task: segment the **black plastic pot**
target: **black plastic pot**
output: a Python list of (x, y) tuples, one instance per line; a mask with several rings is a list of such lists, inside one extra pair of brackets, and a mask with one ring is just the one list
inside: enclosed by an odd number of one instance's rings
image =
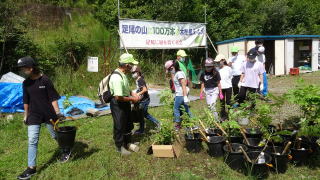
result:
[(245, 145), (236, 143), (231, 143), (231, 145), (233, 150), (231, 153), (228, 145), (224, 145), (223, 148), (223, 149), (225, 153), (224, 157), (225, 161), (225, 162), (230, 168), (235, 170), (240, 171), (244, 170), (245, 166), (245, 160), (244, 160), (242, 151), (240, 149), (241, 146), (246, 152), (248, 149)]
[(62, 126), (64, 127), (59, 127), (57, 131), (57, 140), (60, 147), (60, 148), (65, 149), (71, 149), (73, 146), (75, 141), (76, 131), (76, 127), (74, 126)]
[(194, 133), (190, 135), (189, 134), (185, 134), (186, 146), (187, 151), (192, 153), (196, 153), (200, 152), (203, 148), (202, 144), (202, 140), (200, 134), (198, 133)]
[(243, 140), (243, 144), (247, 145), (248, 149), (249, 147), (248, 151), (260, 151), (264, 148), (263, 146), (259, 146), (259, 144), (262, 139), (260, 138), (247, 138), (249, 142), (249, 144), (246, 143), (245, 139)]
[(220, 129), (208, 128), (206, 130), (206, 135), (209, 136), (219, 136), (220, 135), (221, 136), (222, 135), (222, 131)]
[(301, 142), (300, 148), (298, 150), (295, 145), (291, 149), (292, 160), (295, 164), (299, 165), (303, 165), (307, 163), (308, 158), (311, 152), (310, 146), (309, 144), (305, 142)]
[(213, 157), (219, 157), (223, 156), (224, 152), (223, 151), (223, 147), (225, 144), (225, 139), (226, 141), (225, 137), (221, 136), (212, 136), (210, 137), (209, 138), (209, 142), (207, 142), (208, 148), (208, 154)]
[(275, 146), (273, 147), (269, 146), (267, 151), (270, 152), (271, 158), (272, 156), (272, 160), (273, 170), (274, 170), (279, 173), (285, 173), (288, 167), (289, 155), (288, 151), (287, 153), (283, 155), (281, 154), (284, 148), (283, 146)]
[(262, 138), (262, 134), (263, 135), (259, 128), (247, 128), (246, 130), (245, 128), (245, 133), (248, 139), (249, 138)]
[(229, 137), (228, 138), (229, 142), (232, 143), (237, 143), (241, 144), (243, 141), (243, 137), (241, 136), (231, 136)]
[[(264, 178), (268, 177), (269, 173), (269, 166), (272, 160), (272, 157), (267, 153), (263, 153), (263, 155), (261, 155), (261, 158), (258, 158), (261, 153), (261, 151), (253, 151), (247, 153), (249, 157), (252, 162), (245, 161), (247, 162), (248, 173), (260, 179), (260, 178)], [(257, 158), (259, 159), (255, 162), (254, 162)]]

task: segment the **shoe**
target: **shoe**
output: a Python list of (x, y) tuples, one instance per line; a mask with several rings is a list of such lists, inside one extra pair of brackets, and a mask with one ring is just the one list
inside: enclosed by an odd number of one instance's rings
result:
[(136, 135), (140, 135), (144, 134), (144, 132), (140, 130), (135, 131), (133, 134)]
[(24, 180), (32, 178), (30, 177), (36, 174), (36, 169), (31, 169), (33, 168), (28, 167), (24, 172), (17, 177), (17, 179)]
[(68, 152), (63, 152), (61, 156), (59, 161), (61, 162), (59, 163), (64, 163), (68, 161), (71, 155), (71, 151), (66, 151)]
[(174, 127), (176, 132), (180, 131), (181, 127), (181, 125), (180, 124), (176, 124), (175, 127)]
[(119, 148), (117, 148), (117, 152), (121, 153), (121, 155), (126, 156), (131, 154), (131, 152), (126, 149), (126, 148), (122, 146)]

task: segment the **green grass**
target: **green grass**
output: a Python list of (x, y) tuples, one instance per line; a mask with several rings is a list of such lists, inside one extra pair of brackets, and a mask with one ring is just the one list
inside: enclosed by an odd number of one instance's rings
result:
[[(228, 179), (232, 180), (253, 179), (232, 170), (224, 163), (222, 158), (212, 158), (206, 154), (206, 150), (196, 154), (187, 153), (184, 149), (182, 156), (176, 159), (164, 158), (156, 158), (146, 154), (148, 148), (152, 142), (148, 134), (140, 139), (140, 151), (128, 157), (122, 157), (115, 152), (114, 143), (112, 137), (112, 119), (110, 115), (101, 117), (77, 120), (78, 131), (72, 159), (67, 163), (62, 164), (57, 162), (57, 144), (51, 138), (44, 126), (41, 130), (40, 140), (38, 150), (38, 174), (33, 178), (38, 179)], [(0, 137), (2, 140), (0, 143), (0, 179), (13, 179), (26, 168), (27, 154), (27, 131), (26, 127), (22, 122), (21, 115), (15, 115), (15, 119), (10, 122), (0, 126)], [(296, 167), (290, 164), (289, 168), (286, 174), (277, 175), (272, 173), (268, 179), (320, 179), (320, 169), (310, 169), (307, 167)], [(205, 101), (196, 101), (191, 104), (191, 110), (196, 116), (202, 113), (201, 109), (205, 108)], [(159, 119), (164, 118), (161, 107), (150, 109), (150, 113)]]

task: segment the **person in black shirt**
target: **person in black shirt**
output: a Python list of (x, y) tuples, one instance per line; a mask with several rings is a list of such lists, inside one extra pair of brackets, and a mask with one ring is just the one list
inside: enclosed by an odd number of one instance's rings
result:
[[(36, 160), (38, 143), (41, 124), (45, 123), (53, 139), (57, 139), (56, 133), (53, 128), (53, 126), (50, 121), (51, 120), (55, 121), (60, 118), (64, 116), (60, 114), (59, 107), (57, 102), (60, 97), (49, 78), (41, 73), (34, 61), (32, 57), (24, 57), (18, 60), (18, 66), (22, 72), (27, 77), (23, 84), (23, 88), (24, 116), (24, 122), (28, 127), (28, 166), (26, 170), (16, 178), (21, 179), (28, 179), (36, 173)], [(70, 155), (70, 149), (64, 149), (60, 161), (65, 162), (69, 159)]]
[(221, 78), (219, 73), (214, 65), (213, 58), (209, 58), (205, 60), (205, 72), (202, 73), (200, 77), (201, 86), (200, 93), (200, 99), (203, 99), (203, 92), (205, 93), (206, 101), (208, 106), (214, 115), (214, 117), (215, 117), (217, 121), (219, 117), (215, 107), (217, 99), (219, 95), (219, 93), (222, 94), (222, 91), (220, 82)]
[[(136, 105), (140, 106), (138, 107), (143, 110), (143, 113), (144, 117), (154, 123), (159, 130), (160, 126), (160, 122), (148, 113), (148, 107), (150, 103), (150, 97), (148, 93), (148, 89), (146, 85), (146, 83), (143, 76), (142, 75), (141, 70), (138, 66), (134, 66), (132, 69), (132, 77), (136, 80), (137, 92), (136, 90), (137, 95), (141, 97), (141, 99), (139, 103)], [(139, 129), (133, 134), (140, 134), (144, 133), (144, 128), (145, 124), (144, 119), (141, 119)]]

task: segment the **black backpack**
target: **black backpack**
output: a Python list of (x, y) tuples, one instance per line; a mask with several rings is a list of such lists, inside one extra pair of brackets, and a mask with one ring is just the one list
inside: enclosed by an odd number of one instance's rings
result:
[(102, 104), (109, 103), (110, 103), (111, 99), (113, 98), (113, 94), (111, 94), (109, 84), (110, 79), (113, 74), (117, 74), (121, 76), (122, 80), (123, 79), (122, 75), (118, 72), (117, 71), (113, 71), (113, 72), (104, 78), (99, 84), (98, 92), (98, 96)]

